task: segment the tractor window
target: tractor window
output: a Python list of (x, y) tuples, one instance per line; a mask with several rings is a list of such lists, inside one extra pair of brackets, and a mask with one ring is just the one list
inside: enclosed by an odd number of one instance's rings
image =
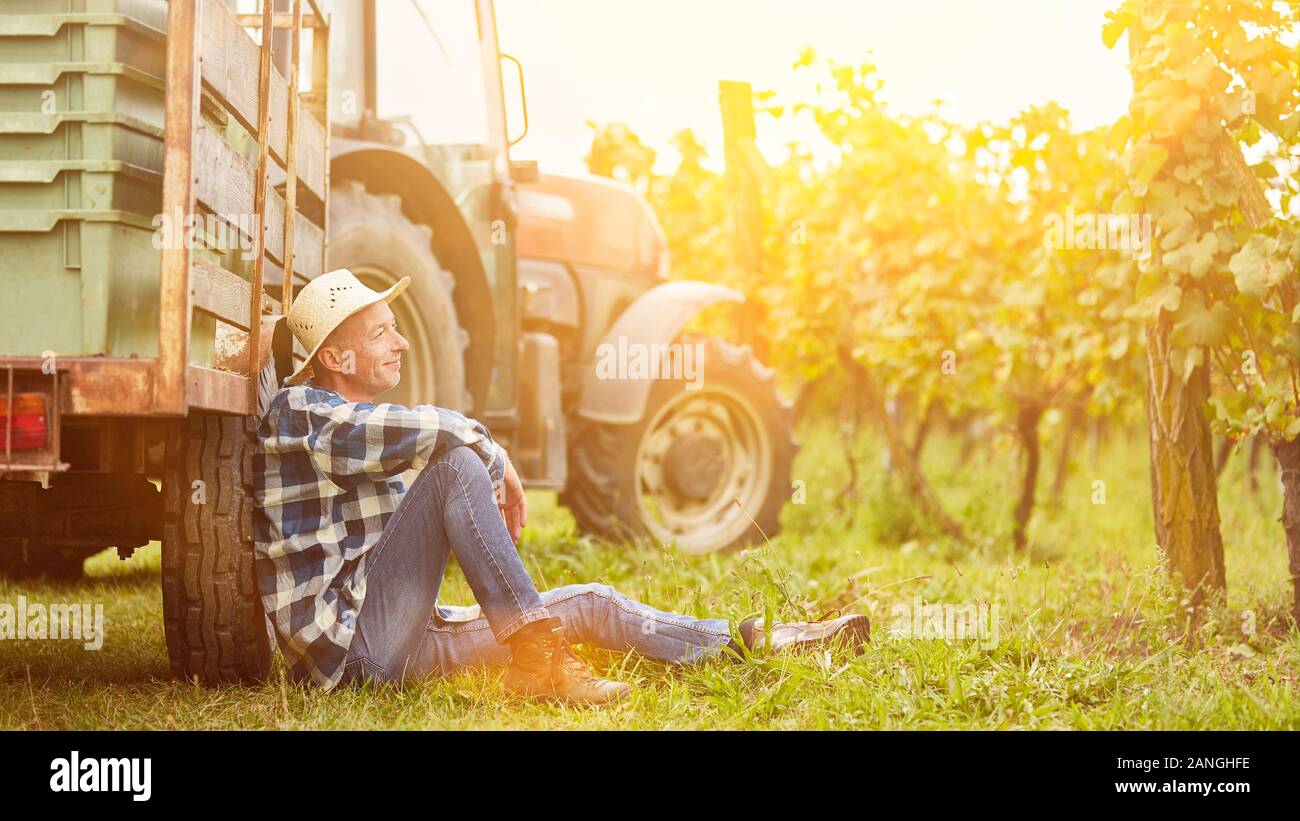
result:
[(409, 117), (427, 145), (482, 145), (489, 141), (488, 116), (483, 57), (473, 0), (388, 0), (375, 4), (377, 35), (377, 113), (383, 119)]

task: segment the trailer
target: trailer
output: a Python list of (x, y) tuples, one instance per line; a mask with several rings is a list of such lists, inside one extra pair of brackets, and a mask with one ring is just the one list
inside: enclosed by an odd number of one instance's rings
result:
[[(259, 679), (268, 672), (273, 647), (253, 572), (251, 466), (254, 421), (293, 358), (292, 341), (275, 321), (289, 310), (294, 281), (312, 279), (323, 267), (329, 195), (329, 20), (315, 0), (295, 0), (286, 14), (263, 2), (260, 14), (240, 14), (218, 0), (9, 0), (0, 14), (0, 443), (0, 571), (76, 577), (86, 556), (113, 546), (123, 558), (153, 540), (161, 540), (165, 637), (174, 673), (208, 682)], [(288, 39), (287, 76), (276, 63), (273, 46)]]

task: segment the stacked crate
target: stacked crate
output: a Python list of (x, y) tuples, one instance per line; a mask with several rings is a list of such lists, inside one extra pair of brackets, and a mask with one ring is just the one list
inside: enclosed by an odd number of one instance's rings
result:
[[(166, 0), (6, 0), (0, 14), (0, 305), (0, 348), (6, 355), (39, 356), (48, 350), (62, 356), (156, 357), (163, 152)], [(196, 316), (189, 359), (197, 364), (212, 364), (211, 322)]]

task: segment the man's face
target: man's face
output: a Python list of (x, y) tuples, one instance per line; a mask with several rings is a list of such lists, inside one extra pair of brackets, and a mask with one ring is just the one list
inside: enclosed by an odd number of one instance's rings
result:
[(351, 387), (358, 394), (373, 397), (397, 385), (400, 380), (401, 353), (409, 349), (409, 343), (397, 330), (396, 320), (388, 304), (382, 301), (369, 306), (344, 320), (327, 338), (318, 351), (313, 368), (318, 371), (323, 368), (332, 372), (333, 378)]

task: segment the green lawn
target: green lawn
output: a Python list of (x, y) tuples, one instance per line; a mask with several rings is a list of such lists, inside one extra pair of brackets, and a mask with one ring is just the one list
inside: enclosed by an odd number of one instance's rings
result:
[[(794, 477), (805, 483), (806, 501), (788, 506), (773, 545), (736, 554), (686, 558), (666, 550), (601, 544), (575, 536), (571, 519), (550, 494), (534, 493), (521, 550), (539, 588), (599, 580), (661, 608), (738, 620), (771, 608), (786, 619), (856, 600), (849, 608), (872, 616), (874, 641), (857, 659), (775, 656), (740, 664), (719, 660), (679, 669), (629, 654), (581, 650), (594, 664), (638, 688), (632, 700), (608, 709), (507, 703), (498, 686), (499, 671), (484, 671), (394, 688), (326, 693), (286, 683), (280, 659), (265, 686), (206, 689), (170, 679), (162, 633), (158, 546), (154, 544), (123, 563), (110, 551), (89, 561), (87, 582), (65, 587), (0, 581), (0, 601), (103, 601), (107, 634), (102, 651), (87, 651), (75, 642), (0, 641), (0, 726), (7, 728), (782, 728), (1300, 728), (1300, 642), (1285, 616), (1290, 594), (1279, 514), (1280, 494), (1270, 461), (1260, 470), (1260, 492), (1249, 492), (1242, 454), (1234, 454), (1220, 488), (1229, 588), (1228, 607), (1211, 615), (1192, 650), (1183, 639), (1185, 618), (1157, 563), (1149, 509), (1145, 442), (1139, 432), (1105, 446), (1096, 464), (1082, 452), (1060, 504), (1041, 504), (1031, 525), (1029, 555), (1011, 555), (1009, 518), (1017, 491), (1018, 455), (1012, 442), (994, 437), (957, 470), (955, 442), (935, 439), (925, 458), (939, 495), (977, 538), (973, 548), (938, 540), (878, 476), (879, 448), (872, 440), (859, 444), (868, 486), (852, 501), (841, 492), (847, 475), (839, 439), (830, 429), (805, 430)], [(928, 603), (995, 603), (999, 619), (996, 645), (891, 635), (896, 606), (911, 604), (916, 596)], [(444, 583), (443, 601), (471, 602), (464, 580), (455, 568)], [(1055, 454), (1049, 450), (1040, 492), (1046, 496)], [(1106, 482), (1106, 503), (1093, 504), (1094, 479)]]

